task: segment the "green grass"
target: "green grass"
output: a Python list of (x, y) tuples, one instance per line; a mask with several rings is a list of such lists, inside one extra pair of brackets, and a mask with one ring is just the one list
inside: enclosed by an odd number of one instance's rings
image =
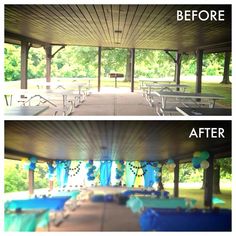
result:
[[(200, 189), (192, 188), (180, 188), (179, 191), (179, 197), (183, 197), (196, 199), (197, 201), (196, 207), (201, 208), (205, 207), (204, 206), (204, 190)], [(221, 194), (214, 194), (214, 198), (215, 197), (219, 198), (225, 201), (225, 204), (214, 204), (215, 207), (226, 208), (227, 208), (231, 209), (232, 205), (231, 204), (232, 198), (231, 193), (231, 189), (223, 188), (221, 188)], [(173, 190), (173, 188), (165, 188), (165, 190), (169, 191), (172, 196)]]

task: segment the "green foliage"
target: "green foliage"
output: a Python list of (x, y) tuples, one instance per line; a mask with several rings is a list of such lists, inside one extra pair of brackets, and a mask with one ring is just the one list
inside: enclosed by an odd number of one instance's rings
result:
[[(97, 76), (98, 51), (97, 47), (88, 47), (68, 46), (58, 52), (52, 59), (51, 72), (52, 77), (75, 77), (84, 78), (82, 77), (96, 78)], [(175, 69), (175, 65), (170, 56), (163, 51), (155, 50), (147, 50), (137, 49), (135, 55), (135, 78), (146, 77), (151, 78), (170, 77), (174, 77)], [(109, 73), (113, 71), (124, 73), (126, 73), (126, 66), (128, 53), (128, 49), (118, 48), (102, 48), (102, 77), (108, 77)], [(5, 58), (4, 71), (5, 81), (9, 81), (20, 80), (20, 46), (15, 45), (5, 44), (4, 53)], [(45, 64), (46, 66), (45, 52), (43, 48), (30, 48), (29, 52), (28, 69), (28, 78), (40, 78), (45, 77)], [(223, 75), (224, 57), (224, 53), (216, 53), (214, 54), (204, 54), (203, 71), (203, 75)], [(196, 71), (196, 60), (195, 55), (182, 55), (182, 62), (181, 75), (195, 75)], [(53, 46), (53, 53), (60, 47)], [(230, 64), (230, 75), (232, 69)], [(171, 54), (175, 57), (175, 53)]]
[[(4, 162), (4, 191), (7, 192), (27, 191), (28, 189), (28, 171), (24, 170), (24, 169), (20, 161), (6, 160)], [(46, 177), (47, 169), (47, 165), (45, 164), (37, 163), (37, 167), (35, 170), (34, 175), (35, 187), (36, 189), (49, 187), (48, 186), (48, 180)]]

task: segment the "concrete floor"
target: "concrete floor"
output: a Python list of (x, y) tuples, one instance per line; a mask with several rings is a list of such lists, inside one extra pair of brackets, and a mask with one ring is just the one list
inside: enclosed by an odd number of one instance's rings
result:
[(64, 220), (59, 226), (50, 225), (50, 231), (53, 232), (89, 231), (140, 231), (139, 224), (139, 214), (133, 214), (127, 206), (119, 205), (115, 202), (111, 203), (95, 203), (88, 200), (80, 203), (80, 204), (75, 211), (71, 211), (69, 217)]
[[(128, 91), (121, 89), (117, 88), (117, 89), (112, 88), (110, 89), (103, 90), (99, 93), (95, 91), (93, 91), (90, 96), (86, 96), (85, 100), (82, 104), (77, 107), (71, 115), (74, 116), (156, 116), (155, 109), (149, 105), (145, 98), (142, 96), (141, 92), (136, 92), (132, 93)], [(50, 108), (44, 112), (39, 115), (53, 115), (57, 108), (50, 106)], [(52, 100), (57, 104), (58, 104), (58, 100)], [(59, 110), (58, 115), (62, 114)], [(61, 107), (61, 104), (58, 106)]]

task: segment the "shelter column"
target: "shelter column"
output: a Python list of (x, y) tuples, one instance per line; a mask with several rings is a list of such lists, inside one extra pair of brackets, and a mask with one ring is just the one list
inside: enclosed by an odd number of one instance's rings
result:
[(24, 41), (21, 41), (21, 89), (27, 89), (27, 78), (28, 80), (27, 76), (28, 60), (28, 52), (30, 47), (28, 42)]
[(179, 195), (179, 161), (175, 161), (176, 166), (174, 170), (174, 194), (173, 192), (174, 196), (174, 197), (178, 197)]
[(46, 81), (49, 82), (51, 81), (51, 67), (52, 51), (52, 46), (50, 45), (46, 46), (45, 45), (46, 59)]
[(135, 67), (135, 48), (132, 48), (131, 51), (131, 92), (134, 92), (134, 81)]
[(202, 81), (202, 72), (203, 56), (203, 50), (200, 50), (200, 49), (196, 51), (197, 63), (196, 81), (196, 93), (201, 93)]
[(32, 195), (34, 194), (34, 170), (29, 170), (29, 178), (28, 176), (29, 182), (29, 194)]
[[(180, 83), (181, 66), (181, 53), (177, 52), (176, 51), (176, 56), (175, 71), (175, 80), (177, 85), (181, 84)], [(178, 88), (177, 90), (179, 90)]]
[(101, 51), (102, 51), (101, 47), (98, 47), (98, 92), (100, 92), (101, 82)]
[(213, 161), (214, 161), (212, 153), (210, 153), (210, 156), (208, 160), (209, 164), (209, 166), (205, 171), (206, 175), (205, 184), (204, 201), (204, 205), (211, 208), (212, 206), (213, 187), (213, 168), (214, 170)]

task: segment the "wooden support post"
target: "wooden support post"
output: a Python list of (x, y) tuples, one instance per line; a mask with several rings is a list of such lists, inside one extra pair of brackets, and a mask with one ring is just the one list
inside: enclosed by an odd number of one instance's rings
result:
[(174, 197), (178, 197), (179, 195), (179, 161), (175, 161), (176, 166), (174, 170), (174, 193), (173, 191)]
[(27, 76), (28, 60), (28, 52), (30, 47), (28, 42), (24, 41), (21, 41), (21, 89), (27, 89), (27, 78), (28, 80)]
[(101, 47), (98, 47), (98, 92), (100, 92), (101, 84), (101, 51), (102, 51)]
[(134, 81), (135, 67), (135, 48), (132, 48), (131, 51), (131, 92), (134, 92)]
[(29, 174), (28, 178), (29, 182), (28, 181), (29, 185), (29, 194), (32, 195), (34, 194), (34, 170), (29, 170)]
[(203, 57), (203, 50), (197, 50), (196, 53), (197, 61), (197, 65), (196, 80), (196, 93), (201, 93), (202, 81), (202, 73)]
[[(177, 52), (176, 51), (176, 56), (175, 71), (175, 81), (177, 85), (180, 85), (180, 81), (181, 67), (181, 53)], [(179, 89), (176, 90), (179, 91)]]
[(213, 169), (214, 171), (213, 160), (214, 160), (213, 157), (212, 153), (210, 153), (210, 156), (208, 160), (209, 164), (209, 167), (205, 170), (206, 172), (206, 177), (204, 197), (204, 205), (211, 208), (212, 206), (213, 187)]
[(229, 68), (230, 64), (231, 52), (225, 52), (224, 68), (224, 72), (223, 79), (221, 83), (225, 84), (229, 84), (231, 83), (229, 79)]
[(53, 185), (54, 181), (53, 180), (49, 180), (49, 190), (52, 191), (53, 189)]
[(46, 81), (49, 82), (51, 81), (51, 67), (52, 51), (52, 46), (50, 45), (46, 46), (45, 45), (45, 49), (44, 47), (46, 54)]
[(161, 167), (159, 172), (161, 173), (160, 178), (159, 176), (159, 181), (160, 181), (158, 185), (158, 190), (163, 190), (164, 188), (162, 181), (162, 167)]

